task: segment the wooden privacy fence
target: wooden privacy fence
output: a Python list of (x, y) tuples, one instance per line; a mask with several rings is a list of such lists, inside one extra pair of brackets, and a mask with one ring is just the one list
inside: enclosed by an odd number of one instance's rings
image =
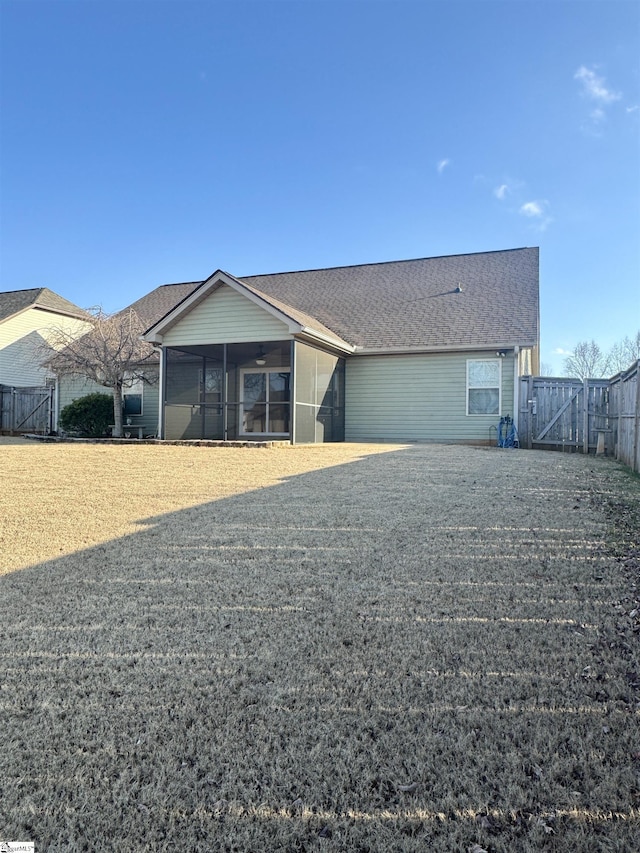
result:
[(635, 470), (640, 472), (640, 407), (638, 391), (638, 376), (640, 360), (627, 370), (610, 379), (593, 379), (581, 380), (564, 378), (524, 377), (520, 380), (519, 433), (521, 447), (557, 450), (566, 452), (603, 453), (616, 457)]
[(47, 434), (51, 432), (53, 427), (53, 403), (54, 387), (39, 387), (19, 388), (0, 385), (0, 433), (32, 433)]
[(610, 387), (610, 403), (616, 425), (616, 457), (636, 471), (640, 473), (640, 395), (639, 391), (640, 359), (630, 369), (618, 375), (611, 380)]

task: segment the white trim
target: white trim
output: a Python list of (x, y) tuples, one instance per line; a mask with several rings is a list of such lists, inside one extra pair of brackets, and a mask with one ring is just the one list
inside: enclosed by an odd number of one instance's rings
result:
[[(123, 416), (124, 418), (124, 410), (127, 396), (140, 396), (140, 412), (126, 417), (144, 417), (144, 380), (141, 375), (132, 380), (131, 377), (131, 371), (125, 371), (124, 375), (124, 379), (127, 384), (123, 384), (122, 389), (122, 394)], [(126, 377), (129, 373), (129, 378)]]
[(154, 346), (154, 349), (158, 352), (159, 358), (158, 394), (158, 412), (157, 433), (158, 439), (163, 439), (164, 407), (165, 409), (165, 373), (166, 351), (163, 347)]
[(356, 347), (348, 344), (340, 338), (334, 338), (313, 329), (307, 326), (302, 326), (300, 334), (309, 338), (314, 342), (327, 344), (332, 347), (343, 353), (352, 354), (356, 352)]
[[(502, 410), (502, 364), (503, 358), (475, 358), (466, 360), (466, 388), (465, 392), (466, 398), (466, 417), (500, 417)], [(489, 362), (498, 364), (498, 411), (495, 413), (470, 413), (469, 408), (469, 391), (484, 387), (492, 389), (497, 386), (470, 386), (469, 381), (469, 373), (470, 363)]]
[(193, 291), (188, 297), (176, 306), (164, 317), (146, 331), (141, 337), (145, 340), (161, 343), (163, 334), (177, 322), (183, 315), (191, 310), (205, 298), (216, 290), (222, 284), (226, 285), (266, 311), (286, 325), (290, 333), (293, 334), (302, 330), (302, 326), (284, 313), (252, 292), (244, 285), (228, 274), (218, 270)]
[(376, 348), (356, 347), (353, 355), (361, 357), (385, 355), (391, 356), (396, 355), (405, 355), (428, 354), (464, 352), (483, 352), (494, 353), (499, 350), (513, 351), (515, 347), (528, 348), (530, 344), (515, 344), (511, 342), (492, 344), (482, 343), (462, 345), (458, 344), (431, 346), (395, 347), (380, 347)]
[(161, 344), (163, 340), (163, 336), (182, 316), (190, 311), (222, 285), (227, 286), (285, 325), (292, 336), (298, 334), (305, 335), (346, 352), (353, 352), (355, 348), (337, 336), (333, 337), (297, 321), (284, 311), (274, 306), (266, 296), (260, 296), (242, 282), (229, 274), (218, 270), (200, 285), (187, 297), (141, 336), (143, 340)]

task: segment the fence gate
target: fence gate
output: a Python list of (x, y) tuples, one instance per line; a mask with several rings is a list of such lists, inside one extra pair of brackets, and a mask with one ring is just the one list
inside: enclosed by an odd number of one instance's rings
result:
[(0, 433), (32, 433), (47, 434), (51, 432), (53, 427), (53, 400), (54, 390), (53, 386), (34, 388), (18, 388), (7, 386), (0, 386)]
[(521, 445), (530, 448), (588, 452), (598, 450), (614, 455), (614, 431), (609, 405), (609, 379), (591, 379), (583, 381), (563, 378), (523, 377), (521, 381), (520, 394), (519, 430)]

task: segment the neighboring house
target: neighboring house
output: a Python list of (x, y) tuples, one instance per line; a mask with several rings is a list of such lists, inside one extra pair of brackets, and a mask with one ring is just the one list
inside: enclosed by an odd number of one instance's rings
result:
[(0, 292), (0, 385), (19, 387), (41, 387), (53, 376), (41, 364), (49, 333), (52, 328), (61, 328), (81, 334), (86, 327), (85, 321), (87, 314), (82, 309), (45, 287), (5, 292)]
[(160, 351), (159, 383), (143, 388), (142, 411), (157, 413), (156, 433), (164, 439), (280, 439), (295, 443), (333, 441), (495, 441), (495, 429), (502, 415), (517, 418), (519, 409), (517, 376), (539, 372), (539, 280), (537, 247), (238, 278), (219, 270), (203, 282), (162, 286), (132, 305), (150, 323), (144, 338)]

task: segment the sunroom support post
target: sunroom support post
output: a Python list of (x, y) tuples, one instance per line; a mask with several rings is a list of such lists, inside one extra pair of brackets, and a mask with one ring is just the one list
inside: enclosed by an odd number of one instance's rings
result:
[(158, 418), (158, 423), (157, 430), (159, 439), (164, 439), (165, 410), (166, 398), (166, 376), (167, 348), (164, 346), (159, 346), (159, 395)]
[(290, 407), (290, 443), (295, 445), (295, 428), (296, 416), (295, 393), (296, 389), (295, 378), (296, 372), (295, 368), (296, 348), (296, 344), (295, 339), (292, 339), (290, 346), (290, 379), (289, 383), (290, 391), (290, 399), (289, 403)]
[(222, 413), (223, 439), (228, 441), (228, 417), (227, 394), (228, 379), (227, 370), (227, 344), (223, 343), (223, 364), (222, 387), (221, 391)]

